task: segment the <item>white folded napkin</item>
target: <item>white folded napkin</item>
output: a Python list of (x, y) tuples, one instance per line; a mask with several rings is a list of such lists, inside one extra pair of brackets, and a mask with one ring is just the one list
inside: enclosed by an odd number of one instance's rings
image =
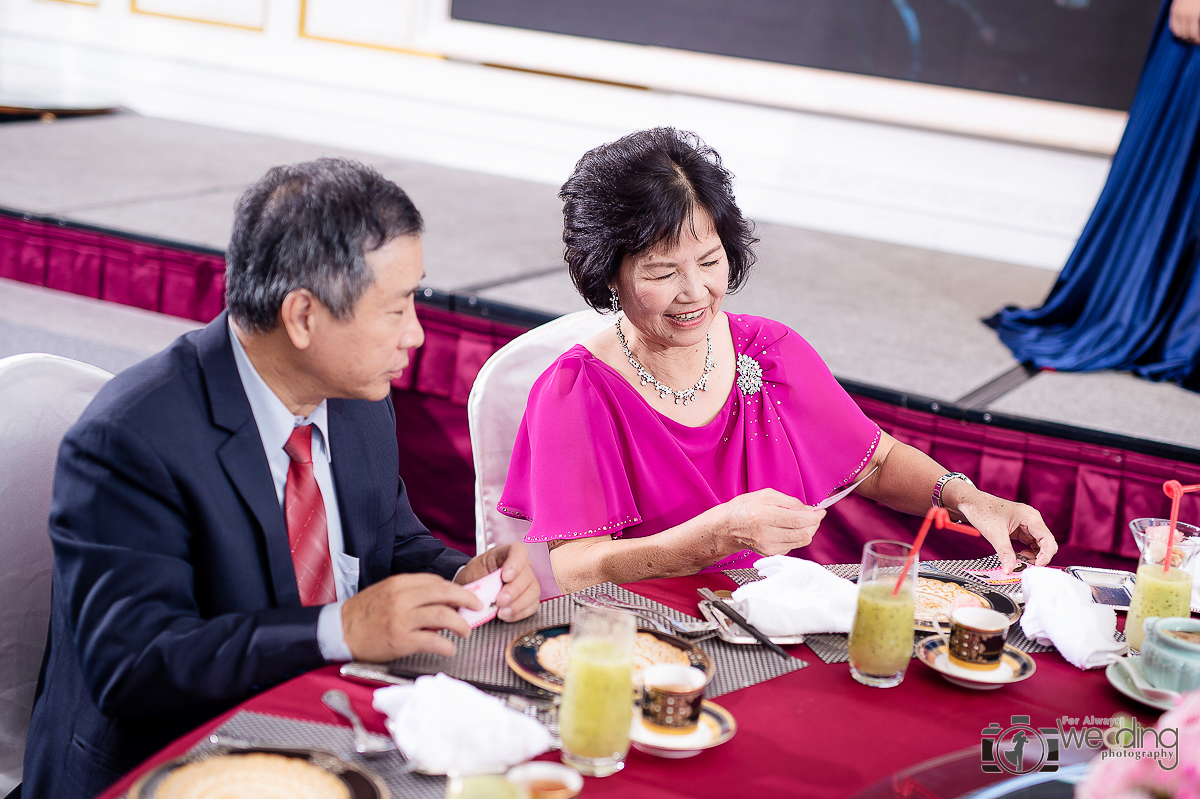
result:
[(1110, 607), (1093, 603), (1089, 586), (1061, 570), (1042, 567), (1030, 567), (1024, 570), (1022, 584), (1025, 604), (1020, 624), (1026, 637), (1043, 645), (1053, 644), (1066, 660), (1081, 669), (1099, 668), (1115, 660), (1127, 651), (1127, 645), (1114, 639), (1116, 624), (1115, 611)]
[(423, 770), (433, 773), (495, 773), (528, 760), (549, 749), (552, 743), (550, 733), (543, 725), (468, 684), (443, 674), (419, 677), (412, 685), (384, 687), (373, 692), (373, 707), (388, 717), (388, 727), (401, 751)]
[(765, 579), (738, 588), (732, 595), (734, 607), (753, 625), (769, 636), (783, 636), (829, 632), (850, 632), (857, 606), (857, 586), (813, 562), (784, 555), (761, 558), (754, 566)]

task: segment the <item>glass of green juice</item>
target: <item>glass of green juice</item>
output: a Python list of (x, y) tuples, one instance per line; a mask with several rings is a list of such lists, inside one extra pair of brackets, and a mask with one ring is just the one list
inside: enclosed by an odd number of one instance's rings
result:
[(502, 774), (471, 774), (449, 773), (447, 778), (445, 799), (530, 799), (530, 792), (524, 785), (508, 779)]
[(1177, 521), (1175, 537), (1168, 546), (1169, 521), (1165, 519), (1142, 518), (1130, 521), (1130, 528), (1141, 552), (1135, 585), (1130, 602), (1125, 628), (1126, 640), (1131, 650), (1140, 651), (1144, 638), (1143, 622), (1149, 617), (1189, 617), (1193, 580), (1190, 571), (1200, 549), (1200, 528)]
[(576, 607), (571, 626), (572, 639), (559, 714), (562, 762), (588, 776), (603, 777), (621, 771), (630, 743), (629, 737), (634, 703), (633, 656), (635, 621), (631, 614), (599, 608)]
[(849, 658), (851, 674), (860, 683), (874, 687), (893, 687), (901, 683), (912, 656), (914, 637), (914, 600), (916, 592), (917, 562), (910, 565), (897, 592), (896, 587), (911, 549), (910, 545), (895, 541), (873, 540), (864, 545), (859, 581), (857, 610), (849, 638)]

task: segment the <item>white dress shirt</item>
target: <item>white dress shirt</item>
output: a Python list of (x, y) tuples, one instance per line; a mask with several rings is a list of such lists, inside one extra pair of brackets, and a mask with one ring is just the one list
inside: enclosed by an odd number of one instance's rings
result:
[(284, 448), (295, 427), (311, 424), (315, 427), (312, 442), (312, 456), (314, 476), (325, 505), (329, 547), (334, 576), (337, 602), (324, 606), (318, 618), (317, 637), (321, 653), (328, 661), (348, 661), (353, 657), (345, 641), (341, 618), (341, 605), (358, 591), (359, 559), (345, 554), (344, 539), (331, 467), (332, 453), (329, 445), (326, 401), (322, 401), (308, 417), (302, 418), (294, 415), (259, 375), (242, 346), (231, 320), (229, 326), (235, 361), (241, 382), (246, 393), (270, 469), (281, 511), (283, 507), (288, 470), (291, 460)]

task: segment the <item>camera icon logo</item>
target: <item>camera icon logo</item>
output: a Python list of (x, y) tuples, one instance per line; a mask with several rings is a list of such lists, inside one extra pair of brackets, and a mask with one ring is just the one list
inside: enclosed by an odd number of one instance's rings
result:
[(981, 731), (981, 768), (984, 773), (1007, 773), (1013, 775), (1024, 775), (1035, 771), (1048, 772), (1058, 771), (1059, 762), (1059, 732), (1057, 727), (1032, 728), (1028, 715), (1012, 715), (1008, 728), (1001, 728), (1000, 724), (993, 722)]

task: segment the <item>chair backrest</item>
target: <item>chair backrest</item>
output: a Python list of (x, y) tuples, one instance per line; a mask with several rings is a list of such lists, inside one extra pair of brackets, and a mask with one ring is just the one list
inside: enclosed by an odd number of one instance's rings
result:
[(0, 778), (0, 797), (20, 783), (24, 746), (49, 623), (52, 556), (48, 527), (52, 482), (59, 445), (65, 433), (112, 375), (102, 369), (62, 357), (45, 354), (22, 354), (0, 359), (0, 642)]
[[(603, 329), (613, 320), (590, 309), (566, 315), (523, 334), (500, 349), (484, 364), (473, 385), (468, 402), (468, 416), (476, 483), (476, 527), (477, 551), (482, 552), (498, 544), (521, 540), (529, 526), (529, 522), (505, 516), (495, 509), (503, 489), (515, 439), (532, 385), (559, 355)], [(530, 545), (530, 555), (545, 599), (561, 594), (550, 567), (549, 554), (545, 544)]]

